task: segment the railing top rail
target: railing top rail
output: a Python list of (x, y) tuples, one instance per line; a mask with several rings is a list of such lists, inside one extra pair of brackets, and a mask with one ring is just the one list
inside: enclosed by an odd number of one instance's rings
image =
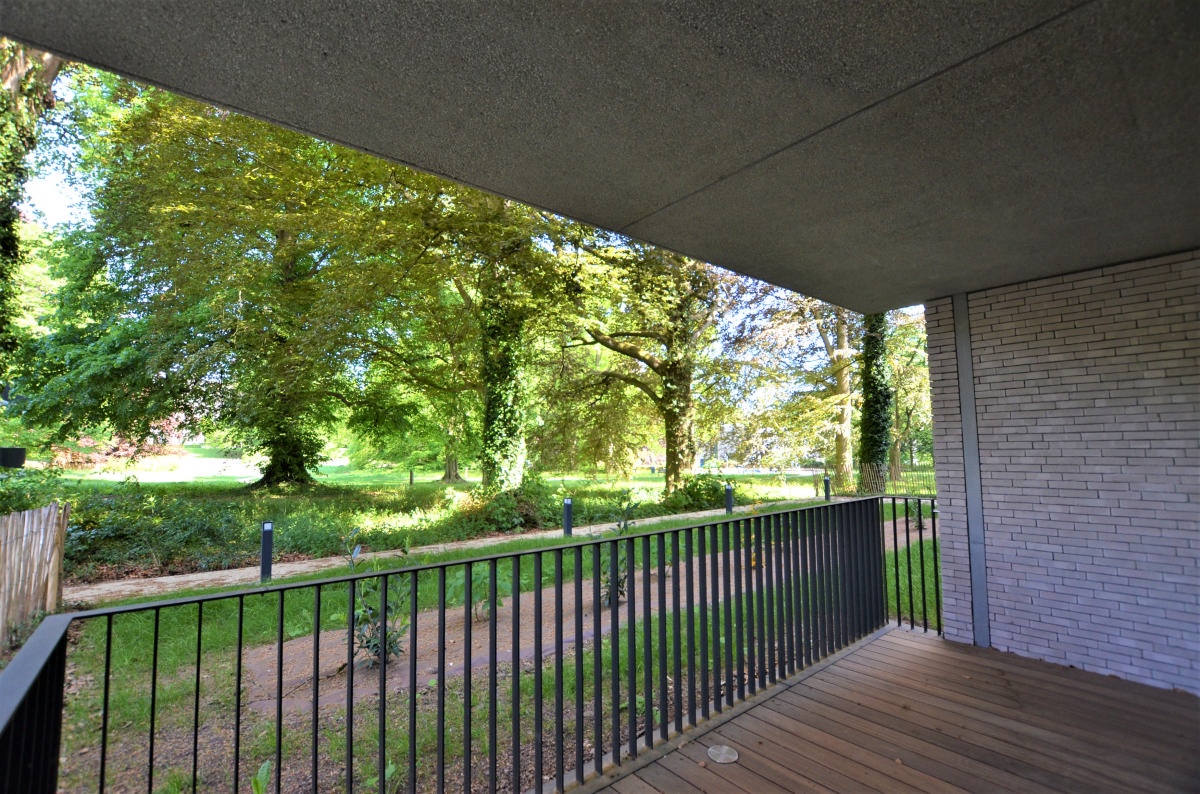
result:
[(0, 673), (3, 677), (4, 686), (0, 687), (0, 732), (4, 731), (41, 674), (47, 662), (65, 636), (74, 616), (67, 614), (55, 614), (46, 617), (22, 647), (20, 651)]
[[(414, 574), (446, 568), (487, 563), (575, 548), (601, 545), (616, 540), (677, 533), (754, 518), (766, 518), (781, 515), (831, 509), (866, 501), (879, 500), (882, 496), (867, 496), (796, 508), (761, 513), (726, 515), (717, 520), (703, 521), (679, 527), (628, 532), (618, 535), (608, 534), (558, 543), (541, 548), (481, 555), (453, 560), (407, 565), (397, 568), (366, 571), (327, 578), (242, 588), (215, 593), (116, 606), (103, 607), (63, 614), (69, 620), (86, 619), (223, 600), (243, 596), (256, 596), (286, 591), (345, 584), (395, 574)], [(512, 540), (520, 540), (519, 534)]]

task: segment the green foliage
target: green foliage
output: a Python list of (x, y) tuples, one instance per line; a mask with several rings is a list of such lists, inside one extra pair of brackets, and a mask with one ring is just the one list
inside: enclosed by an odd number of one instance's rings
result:
[(8, 469), (0, 468), (0, 515), (31, 510), (42, 507), (61, 497), (61, 471), (53, 468), (30, 468)]
[(228, 504), (192, 500), (150, 490), (130, 478), (111, 491), (86, 495), (78, 500), (70, 517), (65, 546), (65, 567), (69, 574), (83, 575), (99, 566), (118, 572), (150, 571), (162, 574), (166, 573), (229, 568), (252, 559), (256, 546), (242, 537), (243, 518)]
[(679, 511), (715, 509), (725, 505), (725, 481), (713, 475), (702, 474), (684, 478), (679, 487), (674, 491), (664, 496), (662, 505), (672, 511)]
[(271, 781), (272, 771), (272, 762), (268, 760), (262, 763), (256, 773), (251, 779), (251, 786), (252, 794), (266, 794)]
[[(356, 583), (353, 623), (356, 654), (361, 652), (364, 656), (365, 667), (371, 668), (403, 653), (403, 641), (408, 629), (409, 611), (408, 607), (409, 599), (407, 591), (393, 577), (378, 576), (361, 579)], [(350, 572), (359, 572), (361, 546), (356, 544), (348, 550)], [(372, 570), (379, 570), (377, 561), (372, 561)], [(353, 535), (346, 544), (353, 543)]]

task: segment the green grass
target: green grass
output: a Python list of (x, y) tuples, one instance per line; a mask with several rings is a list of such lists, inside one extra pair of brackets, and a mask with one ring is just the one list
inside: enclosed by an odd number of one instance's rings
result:
[[(928, 625), (931, 630), (940, 630), (939, 619), (940, 612), (937, 561), (935, 541), (927, 540), (922, 543), (915, 543), (894, 554), (889, 552), (886, 558), (886, 586), (889, 614), (893, 619), (900, 615), (906, 625), (911, 622), (918, 626)], [(899, 574), (899, 586), (897, 589), (897, 574)], [(910, 590), (910, 576), (912, 585)]]

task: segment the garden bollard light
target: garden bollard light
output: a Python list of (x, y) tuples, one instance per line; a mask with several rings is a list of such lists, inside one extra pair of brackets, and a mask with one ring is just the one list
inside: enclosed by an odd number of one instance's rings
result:
[(568, 497), (563, 500), (563, 531), (564, 537), (568, 537), (572, 536), (572, 532), (573, 506), (572, 499)]
[(727, 482), (725, 485), (725, 506), (726, 514), (731, 515), (733, 512), (734, 499), (733, 498), (733, 484)]
[(824, 495), (825, 501), (831, 501), (831, 479), (827, 474), (824, 478)]
[(266, 583), (270, 581), (272, 577), (273, 533), (273, 521), (264, 521), (262, 524), (262, 534), (260, 558), (260, 579), (261, 583)]

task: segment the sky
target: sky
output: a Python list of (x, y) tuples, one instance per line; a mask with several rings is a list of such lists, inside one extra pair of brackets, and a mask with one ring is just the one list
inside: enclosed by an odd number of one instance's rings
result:
[(49, 172), (28, 181), (25, 186), (25, 199), (20, 206), (36, 218), (40, 216), (41, 224), (48, 227), (67, 222), (80, 220), (85, 216), (80, 194), (66, 182), (62, 174), (57, 172)]

